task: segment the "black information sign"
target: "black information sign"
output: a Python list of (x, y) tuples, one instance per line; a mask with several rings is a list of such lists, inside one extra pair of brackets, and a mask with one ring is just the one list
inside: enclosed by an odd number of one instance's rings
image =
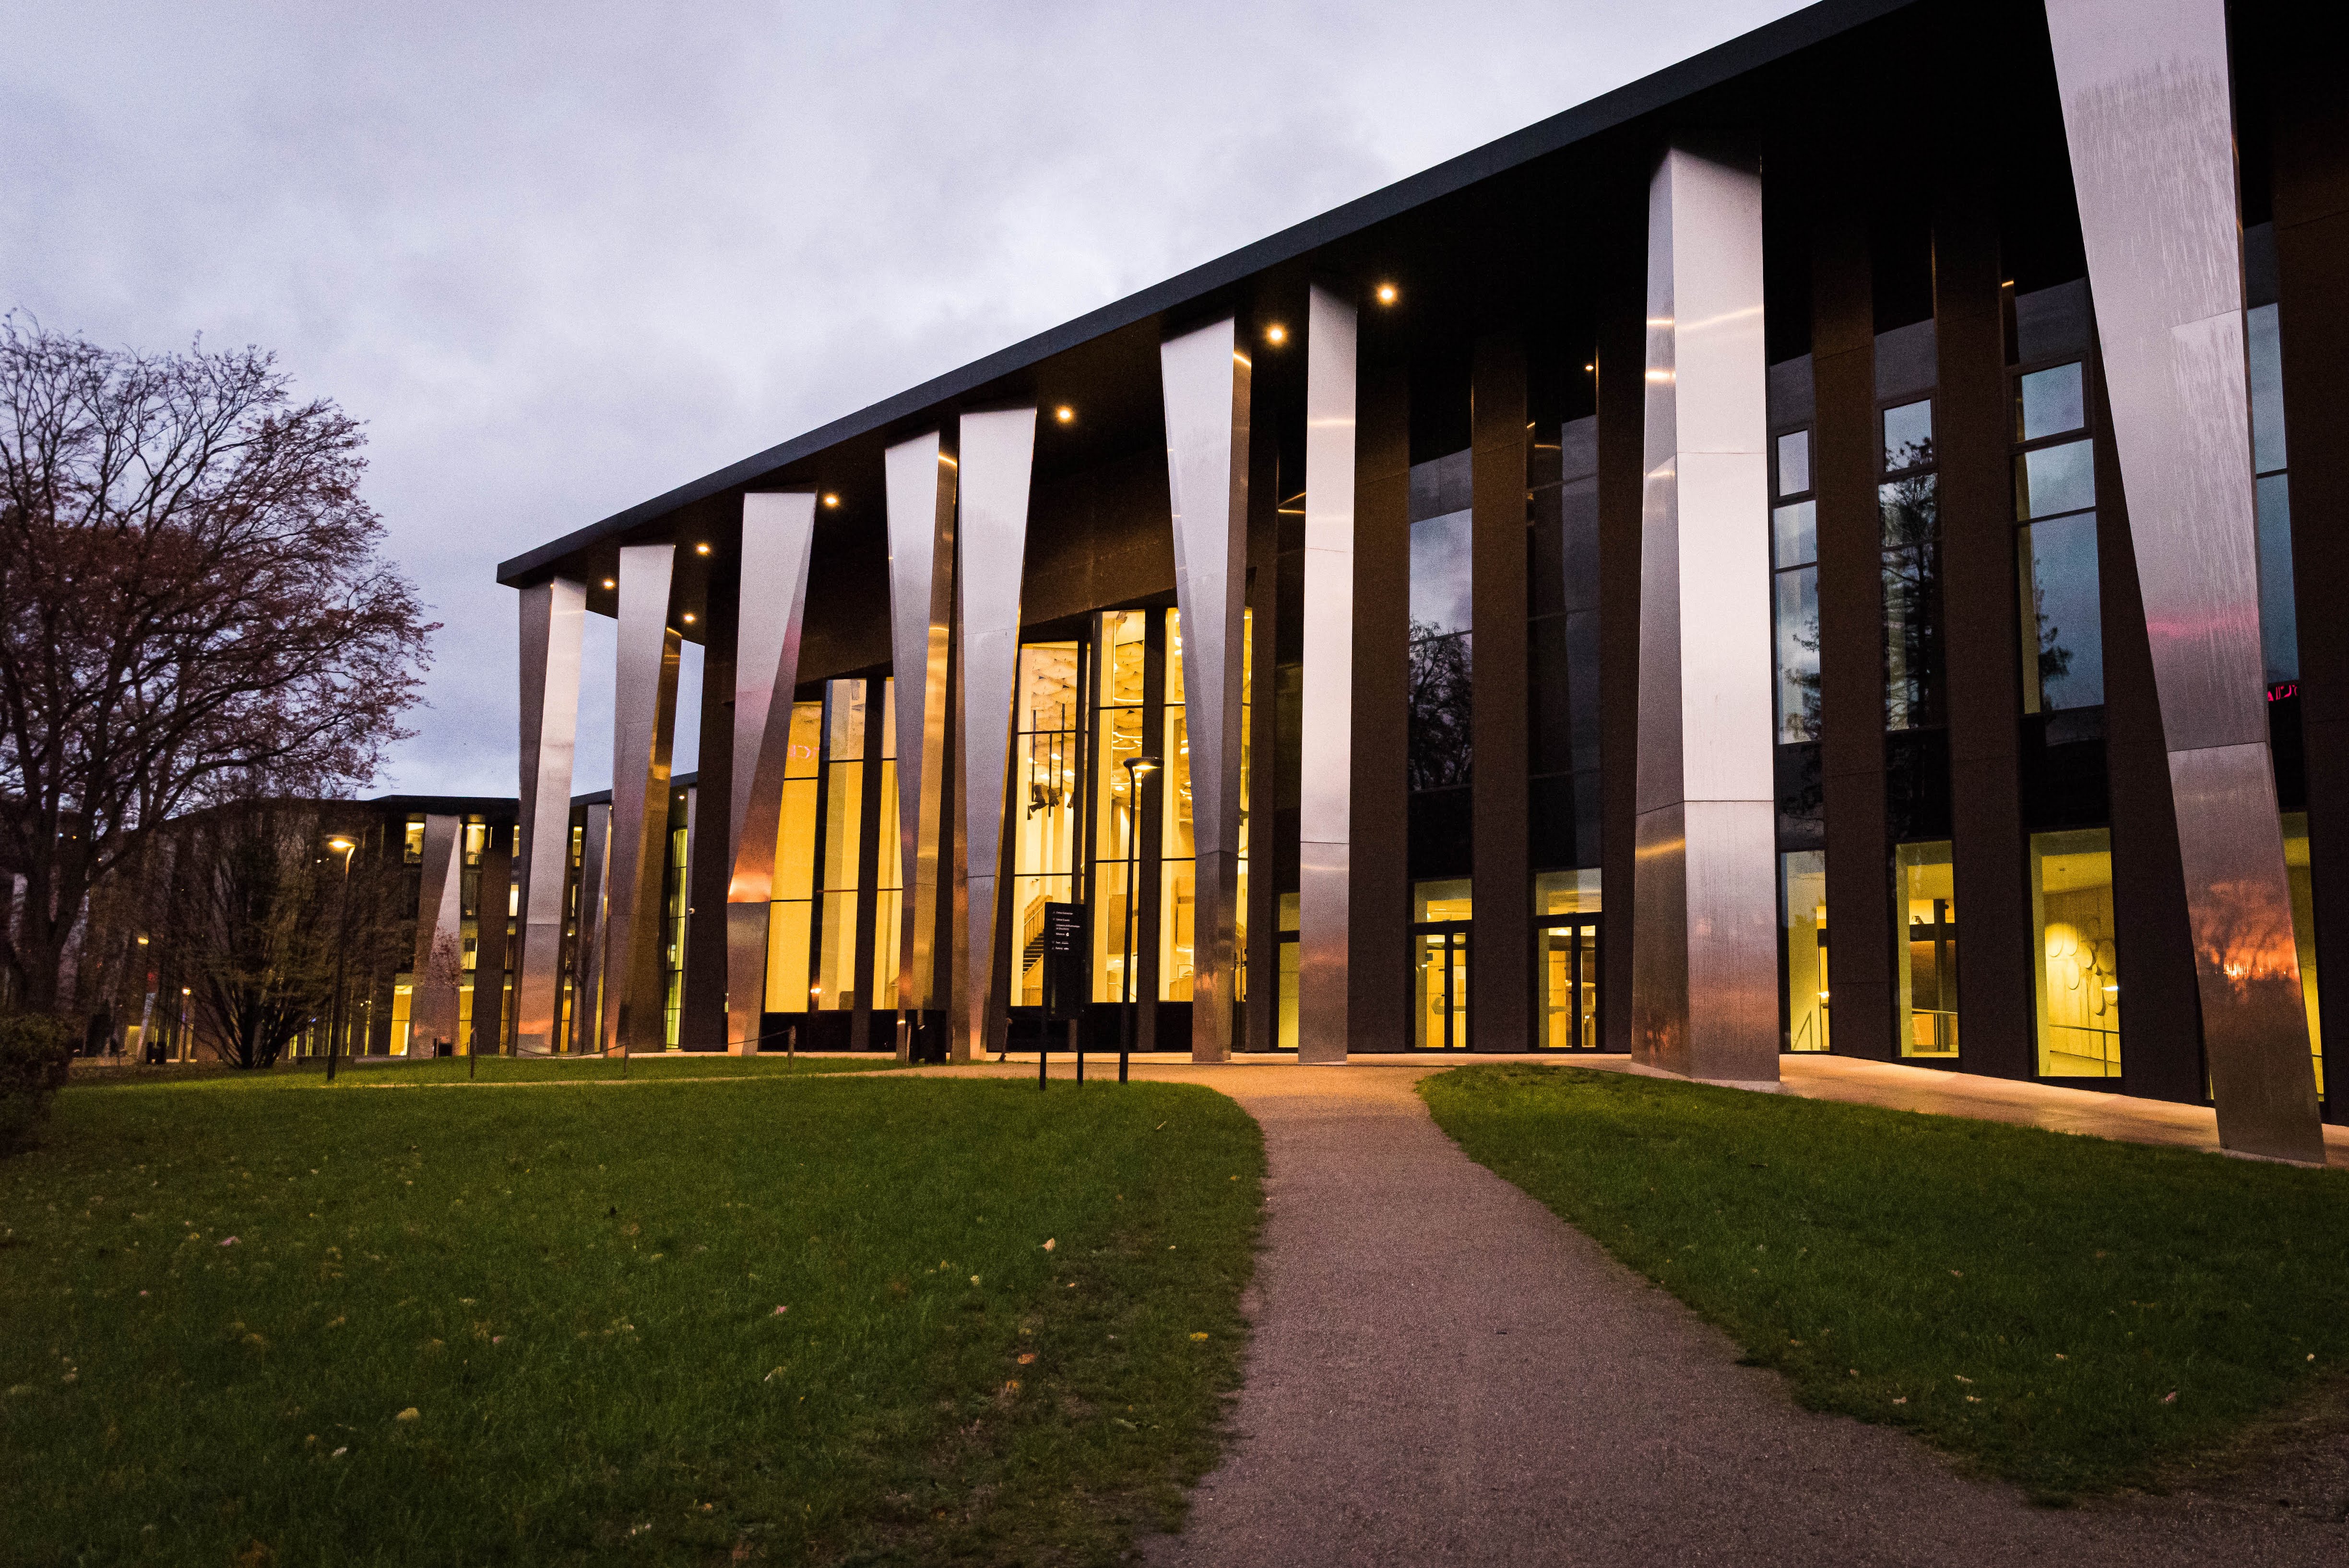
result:
[(1047, 902), (1044, 911), (1045, 1005), (1048, 1018), (1058, 1023), (1078, 1019), (1090, 992), (1089, 954), (1082, 907), (1072, 903)]

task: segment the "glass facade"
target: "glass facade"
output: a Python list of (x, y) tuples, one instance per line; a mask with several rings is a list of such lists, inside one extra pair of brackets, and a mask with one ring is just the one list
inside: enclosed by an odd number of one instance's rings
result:
[(1111, 611), (1098, 618), (1094, 677), (1096, 779), (1091, 913), (1094, 1001), (1117, 1002), (1137, 996), (1137, 982), (1128, 976), (1126, 958), (1131, 945), (1139, 941), (1139, 909), (1131, 909), (1126, 888), (1140, 846), (1133, 797), (1153, 786), (1138, 777), (1131, 763), (1144, 753), (1143, 740), (1148, 659), (1148, 610)]
[(2110, 831), (2100, 828), (2033, 835), (2030, 843), (2031, 891), (2037, 955), (2038, 1071), (2044, 1077), (2111, 1077), (2121, 1074), (2120, 1005)]
[(1195, 950), (1195, 846), (1193, 834), (1193, 793), (1185, 706), (1179, 612), (1164, 611), (1164, 702), (1160, 754), (1163, 763), (1153, 797), (1145, 784), (1145, 799), (1154, 799), (1159, 817), (1159, 870), (1161, 898), (1157, 925), (1157, 996), (1159, 1001), (1191, 1001)]
[(1912, 1057), (1953, 1057), (1960, 1054), (1952, 844), (1941, 841), (1899, 845), (1896, 851), (1896, 907), (1901, 910), (1906, 935), (1898, 971), (1901, 1055)]
[(1468, 1031), (1470, 940), (1473, 906), (1469, 881), (1465, 878), (1419, 881), (1413, 888), (1412, 981), (1413, 1029), (1412, 1044), (1418, 1049), (1465, 1049), (1469, 1043)]
[(2314, 926), (2313, 892), (2306, 813), (2292, 812), (2282, 814), (2282, 828), (2303, 1005), (2319, 1096), (2325, 1093)]
[(1812, 490), (1810, 450), (1813, 432), (1807, 428), (1780, 434), (1774, 443), (1775, 475), (1772, 535), (1774, 628), (1776, 682), (1775, 716), (1779, 743), (1816, 741), (1819, 737), (1820, 642), (1817, 586), (1816, 504)]
[(1015, 944), (1010, 999), (1014, 1006), (1041, 1006), (1045, 1000), (1043, 940), (1047, 903), (1075, 901), (1081, 784), (1082, 659), (1078, 642), (1026, 644), (1020, 651), (1015, 709), (1015, 745), (1010, 783), (1012, 877), (1010, 907)]
[(2271, 302), (2254, 306), (2245, 313), (2255, 480), (2260, 599), (2265, 678), (2271, 688), (2299, 680), (2300, 675), (2278, 306)]
[(867, 681), (842, 679), (825, 683), (823, 743), (818, 808), (822, 827), (822, 850), (812, 975), (809, 992), (811, 1011), (845, 1011), (859, 1005), (857, 983), (867, 720)]
[(1600, 921), (1600, 873), (1595, 869), (1539, 873), (1535, 879), (1535, 976), (1537, 996), (1535, 1043), (1539, 1049), (1599, 1049), (1602, 928)]
[(2101, 707), (2104, 698), (2093, 440), (2086, 435), (2085, 362), (2075, 360), (2025, 372), (2015, 378), (2014, 489), (2022, 638), (2023, 710), (2029, 714)]
[(1826, 914), (1826, 853), (1822, 850), (1799, 850), (1780, 854), (1781, 932), (1785, 994), (1785, 1049), (1795, 1052), (1823, 1052), (1830, 1049), (1828, 954)]
[(1942, 724), (1942, 691), (1940, 540), (1930, 398), (1887, 408), (1880, 414), (1882, 479), (1878, 488), (1882, 553), (1886, 728), (1896, 732)]
[(795, 702), (792, 711), (769, 919), (765, 1012), (800, 1012), (810, 1009), (813, 949), (814, 905), (824, 703), (818, 701)]

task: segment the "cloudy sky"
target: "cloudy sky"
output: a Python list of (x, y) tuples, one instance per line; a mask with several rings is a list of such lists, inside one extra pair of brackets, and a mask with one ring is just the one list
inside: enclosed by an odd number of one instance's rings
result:
[[(0, 4), (0, 304), (103, 342), (148, 348), (254, 343), (274, 349), (305, 393), (332, 397), (370, 427), (370, 498), (388, 524), (388, 545), (442, 622), (425, 708), (380, 788), (510, 795), (515, 785), (514, 599), (492, 582), (497, 560), (1796, 9), (1794, 0), (1496, 0), (1109, 4)], [(578, 788), (609, 783), (609, 622), (591, 621)]]

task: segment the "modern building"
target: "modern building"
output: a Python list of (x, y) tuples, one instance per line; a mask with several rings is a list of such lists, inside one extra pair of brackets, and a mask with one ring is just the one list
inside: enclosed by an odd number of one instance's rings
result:
[[(519, 1043), (657, 1046), (740, 1050), (792, 1020), (873, 1046), (943, 1034), (959, 1056), (1036, 1028), (1046, 904), (1082, 908), (1096, 1018), (1135, 995), (1144, 1046), (1299, 1052), (1619, 1050), (1706, 1079), (1772, 1080), (1782, 1052), (1816, 1050), (2216, 1105), (2223, 1140), (2244, 1152), (2315, 1157), (2323, 1097), (2319, 975), (2349, 965), (2349, 99), (2305, 37), (2305, 8), (2206, 0), (1832, 0), (507, 561), (498, 576), (521, 592), (523, 659)], [(583, 617), (617, 618), (616, 755), (593, 1017), (564, 1022), (569, 794)], [(712, 809), (679, 815), (668, 773), (679, 646), (704, 646), (699, 763)], [(663, 888), (678, 835), (691, 839), (687, 888)]]

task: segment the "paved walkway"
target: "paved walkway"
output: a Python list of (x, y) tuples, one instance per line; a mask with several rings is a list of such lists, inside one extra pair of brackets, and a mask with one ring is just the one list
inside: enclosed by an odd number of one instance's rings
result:
[[(1256, 1330), (1230, 1456), (1197, 1490), (1185, 1532), (1148, 1542), (1146, 1559), (1161, 1568), (1413, 1564), (1948, 1564), (2338, 1563), (2349, 1560), (2349, 1526), (2336, 1517), (2349, 1477), (2321, 1469), (2290, 1478), (2292, 1501), (2177, 1496), (2064, 1512), (2030, 1508), (2013, 1490), (1961, 1480), (1935, 1455), (1898, 1431), (1799, 1410), (1775, 1372), (1739, 1366), (1730, 1342), (1509, 1184), (1465, 1158), (1429, 1119), (1412, 1085), (1435, 1065), (1416, 1062), (1328, 1067), (1136, 1065), (1136, 1076), (1206, 1083), (1237, 1099), (1264, 1127), (1270, 1163), (1267, 1241), (1252, 1298)], [(1016, 1073), (1015, 1064), (955, 1072)]]

